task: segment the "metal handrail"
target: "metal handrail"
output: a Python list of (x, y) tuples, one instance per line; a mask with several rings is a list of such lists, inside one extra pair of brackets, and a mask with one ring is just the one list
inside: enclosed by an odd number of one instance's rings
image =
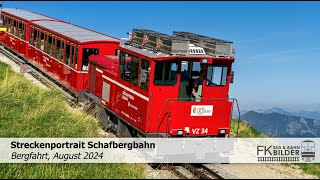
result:
[[(166, 127), (166, 135), (167, 137), (170, 120), (170, 112), (167, 112), (164, 114), (162, 119), (160, 122), (160, 117), (165, 107), (169, 101), (172, 102), (174, 100), (192, 100), (192, 98), (167, 98), (160, 111), (158, 117), (157, 128), (156, 133), (158, 136), (160, 125), (161, 125), (163, 121), (165, 116), (168, 114), (168, 117)], [(221, 100), (228, 100), (226, 101), (232, 100), (232, 108), (234, 104), (235, 101), (236, 103), (239, 117), (238, 118), (237, 136), (238, 137), (240, 122), (240, 111), (238, 101), (236, 98), (201, 98), (201, 101), (206, 100), (214, 100), (212, 101)], [(233, 111), (232, 109), (231, 116), (232, 118), (232, 113)], [(170, 111), (170, 105), (168, 109)]]

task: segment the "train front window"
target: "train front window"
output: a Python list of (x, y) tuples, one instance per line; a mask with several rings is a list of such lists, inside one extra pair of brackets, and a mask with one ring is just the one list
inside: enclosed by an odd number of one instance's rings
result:
[(189, 101), (194, 101), (198, 102), (201, 101), (202, 93), (202, 89), (203, 73), (204, 65), (199, 62), (186, 60), (181, 62), (181, 72), (180, 81), (179, 96), (179, 100), (180, 102)]
[(206, 84), (208, 86), (222, 86), (226, 85), (227, 81), (228, 70), (228, 66), (224, 65), (208, 65), (207, 71)]
[(177, 81), (177, 77), (178, 65), (177, 63), (169, 62), (156, 62), (155, 69), (154, 85), (175, 85)]

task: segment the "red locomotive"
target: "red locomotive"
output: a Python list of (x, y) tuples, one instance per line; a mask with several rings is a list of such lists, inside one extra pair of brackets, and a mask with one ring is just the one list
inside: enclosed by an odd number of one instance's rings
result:
[(225, 136), (230, 133), (230, 122), (234, 101), (228, 97), (229, 86), (233, 79), (232, 63), (234, 63), (232, 42), (186, 32), (175, 32), (171, 35), (164, 34), (150, 30), (138, 29), (133, 29), (129, 39), (118, 39), (55, 19), (31, 12), (17, 9), (4, 9), (2, 16), (3, 22), (8, 31), (1, 35), (5, 37), (1, 43), (21, 57), (29, 64), (38, 68), (48, 76), (59, 82), (62, 86), (77, 96), (96, 117), (100, 119), (104, 127), (115, 130), (120, 136), (129, 137), (172, 137)]

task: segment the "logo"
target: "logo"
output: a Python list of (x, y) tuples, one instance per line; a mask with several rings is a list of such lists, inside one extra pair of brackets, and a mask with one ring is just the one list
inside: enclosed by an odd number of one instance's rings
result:
[(315, 151), (316, 145), (315, 147), (315, 142), (310, 140), (306, 140), (301, 142), (301, 154), (302, 160), (306, 162), (310, 162), (315, 160)]
[(212, 116), (213, 114), (213, 105), (192, 105), (191, 109), (191, 113), (190, 116)]
[(315, 160), (315, 153), (316, 149), (315, 142), (310, 140), (306, 140), (301, 142), (301, 144), (296, 143), (291, 145), (258, 145), (257, 148), (257, 158), (258, 162), (282, 162), (286, 163), (295, 162), (301, 162), (301, 160), (305, 162), (310, 162)]

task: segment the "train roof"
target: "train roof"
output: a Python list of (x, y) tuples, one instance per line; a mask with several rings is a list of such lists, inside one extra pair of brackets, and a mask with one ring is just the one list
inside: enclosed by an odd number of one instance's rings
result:
[(20, 9), (12, 8), (6, 8), (2, 9), (2, 11), (13, 15), (29, 21), (34, 20), (54, 20), (54, 19), (49, 17), (32, 12)]
[(121, 47), (128, 50), (147, 57), (156, 60), (160, 61), (163, 60), (168, 60), (176, 58), (182, 58), (186, 59), (193, 58), (209, 58), (225, 60), (234, 60), (234, 57), (217, 57), (206, 54), (196, 55), (192, 54), (188, 55), (174, 55), (161, 52), (155, 52), (151, 50), (147, 49), (139, 48), (127, 44), (125, 43), (129, 40), (125, 38), (122, 38), (120, 41), (120, 47)]
[(96, 32), (68, 23), (59, 21), (36, 21), (32, 23), (43, 27), (56, 32), (60, 34), (64, 35), (73, 39), (80, 42), (97, 41), (119, 41), (118, 39)]
[[(81, 43), (91, 41), (114, 41), (119, 42), (119, 40), (110, 36), (100, 33), (81, 27), (74, 25), (70, 23), (51, 18), (46, 16), (29, 11), (20, 9), (12, 8), (4, 8), (3, 11), (26, 20), (29, 21), (33, 21), (32, 23), (53, 31), (62, 35), (66, 36), (75, 40)], [(37, 21), (34, 20), (39, 20)]]

